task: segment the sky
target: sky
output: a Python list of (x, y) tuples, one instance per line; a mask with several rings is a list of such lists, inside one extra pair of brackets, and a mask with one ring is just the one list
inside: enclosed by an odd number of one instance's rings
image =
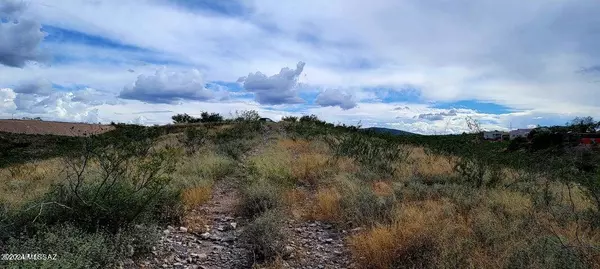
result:
[(468, 130), (465, 118), (470, 117), (479, 121), (485, 130), (503, 130), (564, 123), (577, 116), (600, 116), (600, 8), (598, 0), (531, 0), (527, 1), (459, 0), (306, 0), (300, 1), (248, 0), (0, 0), (0, 118), (40, 117), (45, 120), (107, 123), (112, 121), (152, 125), (169, 123), (173, 114), (186, 113), (197, 117), (203, 110), (229, 116), (243, 110), (257, 110), (261, 115), (277, 120), (284, 116), (314, 114), (328, 122), (392, 128), (425, 134), (461, 133)]

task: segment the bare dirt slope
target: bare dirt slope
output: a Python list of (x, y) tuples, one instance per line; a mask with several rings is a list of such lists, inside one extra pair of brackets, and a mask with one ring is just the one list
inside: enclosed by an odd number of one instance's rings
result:
[(0, 132), (4, 132), (24, 134), (58, 135), (63, 136), (84, 136), (92, 134), (100, 134), (114, 129), (114, 127), (109, 125), (93, 124), (49, 121), (27, 120), (0, 119)]

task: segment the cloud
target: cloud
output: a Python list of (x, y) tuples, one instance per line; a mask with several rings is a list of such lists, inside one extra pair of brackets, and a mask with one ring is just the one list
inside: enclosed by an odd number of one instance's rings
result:
[(443, 117), (451, 116), (455, 116), (457, 115), (457, 111), (454, 109), (453, 109), (446, 112), (432, 113), (419, 114), (416, 118), (421, 119), (423, 119), (431, 121), (437, 121), (442, 120), (445, 118)]
[(103, 93), (91, 88), (86, 88), (81, 90), (75, 91), (71, 93), (71, 101), (76, 102), (80, 102), (89, 105), (95, 106), (100, 105), (106, 103), (116, 103), (116, 99), (115, 101), (113, 96), (108, 96), (104, 93)]
[(11, 111), (15, 109), (14, 100), (16, 97), (16, 95), (12, 89), (8, 88), (4, 88), (0, 89), (0, 113), (2, 110), (7, 111)]
[(140, 75), (133, 85), (127, 86), (121, 91), (119, 97), (124, 99), (137, 100), (152, 103), (163, 103), (172, 104), (184, 100), (188, 100), (205, 101), (214, 98), (214, 93), (205, 88), (206, 84), (203, 77), (199, 71), (193, 68), (191, 71), (177, 72), (169, 72), (165, 68), (161, 68), (152, 75)]
[(49, 95), (52, 91), (52, 84), (49, 80), (43, 79), (35, 79), (37, 80), (33, 80), (22, 82), (14, 88), (14, 92), (16, 93), (23, 94), (30, 94)]
[(296, 104), (305, 102), (297, 95), (296, 89), (299, 76), (303, 72), (305, 64), (304, 62), (298, 62), (296, 69), (291, 69), (287, 67), (281, 69), (280, 73), (268, 77), (259, 71), (255, 73), (251, 73), (246, 77), (240, 77), (237, 81), (238, 83), (242, 83), (244, 90), (255, 93), (255, 98), (258, 103), (266, 105)]
[[(38, 48), (45, 35), (41, 30), (41, 24), (37, 21), (26, 18), (21, 18), (20, 13), (24, 12), (25, 6), (23, 1), (8, 0), (0, 4), (0, 41), (0, 64), (12, 67), (23, 67), (27, 61), (38, 61), (42, 58)], [(7, 20), (3, 22), (3, 18)]]
[(339, 90), (327, 89), (319, 94), (316, 99), (315, 103), (321, 106), (338, 106), (343, 109), (346, 110), (353, 108), (357, 106), (357, 104), (354, 100), (352, 94), (345, 93)]
[(26, 9), (26, 5), (25, 1), (21, 0), (3, 0), (3, 1), (0, 5), (0, 18), (12, 18), (19, 17), (22, 12)]

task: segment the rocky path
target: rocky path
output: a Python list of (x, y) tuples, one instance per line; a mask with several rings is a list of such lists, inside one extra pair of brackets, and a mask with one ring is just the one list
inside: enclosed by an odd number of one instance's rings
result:
[[(184, 227), (167, 227), (162, 233), (162, 237), (159, 244), (155, 247), (150, 256), (136, 262), (130, 261), (123, 268), (164, 268), (197, 269), (225, 269), (262, 268), (255, 265), (252, 253), (239, 241), (245, 220), (235, 216), (235, 209), (238, 195), (235, 186), (236, 178), (227, 178), (216, 182), (210, 201), (187, 214), (185, 218)], [(352, 263), (344, 239), (347, 231), (338, 231), (331, 225), (316, 221), (305, 221), (289, 218), (286, 226), (288, 241), (286, 247), (281, 250), (282, 258), (273, 266), (268, 268), (300, 268), (304, 269), (347, 268), (356, 268)], [(249, 155), (259, 154), (261, 146), (249, 151)], [(263, 137), (262, 146), (268, 143), (271, 136), (267, 134)]]
[(286, 247), (286, 259), (282, 262), (284, 268), (317, 268), (321, 269), (328, 268), (354, 268), (343, 238), (347, 231), (338, 231), (331, 225), (317, 221), (313, 222), (289, 220), (287, 228), (290, 239), (288, 247)]
[(186, 217), (186, 227), (173, 227), (169, 226), (162, 232), (163, 236), (150, 257), (136, 263), (128, 268), (179, 268), (183, 269), (252, 268), (250, 253), (238, 242), (239, 230), (238, 224), (240, 220), (234, 217), (234, 210), (237, 196), (234, 188), (229, 185), (227, 181), (223, 180), (216, 183), (213, 189), (212, 199), (207, 203), (189, 213)]

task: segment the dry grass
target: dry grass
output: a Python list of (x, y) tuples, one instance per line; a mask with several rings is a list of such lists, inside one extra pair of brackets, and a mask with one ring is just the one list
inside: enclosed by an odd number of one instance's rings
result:
[(410, 153), (406, 162), (399, 164), (400, 168), (396, 171), (395, 178), (403, 181), (415, 177), (430, 178), (444, 176), (451, 176), (455, 174), (454, 169), (457, 159), (452, 157), (445, 156), (428, 153), (423, 147), (411, 147), (405, 146), (408, 147)]
[(341, 220), (341, 208), (340, 203), (341, 195), (336, 189), (332, 188), (323, 188), (318, 190), (314, 198), (314, 204), (311, 213), (311, 218), (316, 220), (333, 222)]
[(300, 188), (293, 188), (285, 191), (283, 196), (285, 205), (286, 205), (290, 213), (295, 219), (299, 219), (304, 217), (310, 214), (310, 210), (307, 209), (309, 202), (309, 198), (310, 194), (307, 190)]
[(390, 183), (383, 181), (377, 181), (373, 183), (373, 190), (376, 195), (381, 196), (390, 196), (394, 194), (394, 192), (393, 188)]
[(444, 225), (447, 219), (452, 217), (450, 208), (451, 204), (445, 201), (424, 201), (426, 202), (404, 205), (399, 209), (395, 220), (392, 224), (383, 226), (376, 226), (364, 232), (352, 236), (347, 240), (352, 254), (361, 268), (389, 268), (402, 265), (408, 268), (421, 268), (430, 266), (434, 247), (434, 237)]
[(198, 185), (206, 185), (223, 178), (233, 171), (235, 163), (230, 159), (216, 153), (212, 150), (208, 149), (204, 149), (191, 156), (185, 158), (177, 168), (174, 178), (175, 180), (175, 184), (186, 187), (194, 187)]
[(39, 197), (45, 193), (53, 183), (57, 183), (65, 179), (65, 175), (63, 172), (64, 164), (59, 158), (20, 164), (0, 169), (0, 202), (5, 202), (11, 205), (16, 206), (32, 199)]
[(292, 162), (292, 176), (296, 181), (305, 185), (313, 186), (317, 185), (322, 178), (326, 177), (329, 173), (329, 164), (328, 160), (332, 158), (324, 154), (318, 153), (307, 153), (299, 156), (294, 160)]
[(199, 186), (186, 189), (182, 192), (182, 202), (186, 210), (187, 211), (191, 210), (205, 203), (211, 199), (212, 193), (212, 186), (209, 185), (205, 186)]

